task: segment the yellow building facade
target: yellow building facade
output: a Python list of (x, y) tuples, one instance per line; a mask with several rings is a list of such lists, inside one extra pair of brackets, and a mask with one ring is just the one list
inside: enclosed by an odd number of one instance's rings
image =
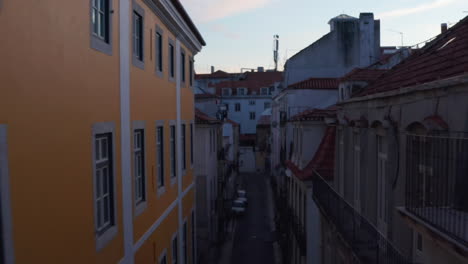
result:
[(108, 0), (62, 1), (52, 0), (32, 1), (0, 0), (0, 33), (3, 37), (0, 46), (0, 192), (1, 262), (9, 264), (16, 263), (175, 263), (193, 263), (196, 257), (194, 240), (195, 192), (193, 174), (193, 134), (194, 124), (193, 67), (194, 57), (206, 43), (178, 0)]

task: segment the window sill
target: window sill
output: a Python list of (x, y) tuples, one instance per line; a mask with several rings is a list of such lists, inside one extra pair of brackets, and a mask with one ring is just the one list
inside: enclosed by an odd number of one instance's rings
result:
[(142, 214), (147, 207), (147, 201), (142, 201), (140, 202), (136, 205), (134, 214), (135, 216), (136, 217)]
[(155, 72), (156, 76), (160, 77), (158, 78), (163, 78), (164, 76), (163, 77), (163, 72), (161, 71), (157, 71)]
[(132, 57), (132, 64), (136, 67), (141, 69), (142, 70), (146, 69), (145, 68), (145, 62), (140, 60), (134, 55)]
[(157, 193), (157, 197), (160, 198), (166, 191), (166, 190), (165, 186), (160, 186), (162, 187), (158, 187)]
[(91, 38), (91, 48), (95, 50), (110, 56), (112, 56), (112, 45), (111, 43), (107, 43), (103, 40), (99, 38), (94, 35), (92, 35)]
[(110, 228), (103, 234), (98, 236), (96, 236), (96, 248), (97, 252), (98, 252), (104, 248), (108, 243), (114, 239), (117, 234), (118, 229), (116, 224)]

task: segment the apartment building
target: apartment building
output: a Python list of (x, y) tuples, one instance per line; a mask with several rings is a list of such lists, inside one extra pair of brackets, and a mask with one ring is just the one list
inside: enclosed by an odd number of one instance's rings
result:
[[(468, 170), (467, 163), (468, 78), (468, 17), (449, 29), (443, 28), (442, 33), (404, 61), (358, 89), (344, 92), (337, 113), (337, 131), (335, 165), (335, 177), (331, 180), (318, 176), (313, 184), (313, 198), (321, 213), (321, 223), (322, 263), (468, 263), (467, 211), (468, 199), (465, 191), (468, 185), (466, 175)], [(357, 80), (351, 73), (345, 81), (352, 87), (363, 80), (362, 76)]]
[(0, 33), (10, 36), (0, 43), (0, 77), (1, 81), (0, 112), (1, 246), (2, 263), (195, 263), (195, 193), (193, 173), (193, 131), (194, 127), (193, 58), (206, 43), (178, 0), (98, 0), (66, 2), (50, 1), (16, 1), (2, 0), (0, 7)]

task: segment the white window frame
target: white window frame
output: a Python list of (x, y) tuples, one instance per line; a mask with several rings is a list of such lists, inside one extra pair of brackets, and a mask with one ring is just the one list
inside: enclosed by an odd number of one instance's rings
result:
[(177, 74), (176, 69), (176, 47), (175, 42), (173, 39), (169, 38), (168, 41), (168, 67), (169, 65), (168, 71), (168, 75), (169, 81), (174, 82), (175, 82), (176, 74)]
[(10, 177), (8, 163), (9, 165), (8, 156), (8, 129), (7, 125), (0, 124), (0, 200), (1, 198), (0, 209), (1, 225), (0, 225), (2, 237), (1, 236), (3, 248), (0, 249), (3, 253), (3, 259), (0, 259), (0, 262), (7, 264), (13, 264), (15, 261), (12, 220), (11, 202), (10, 189)]
[(261, 90), (261, 95), (268, 95), (268, 88), (262, 87)]
[[(164, 67), (164, 32), (162, 28), (157, 25), (155, 27), (155, 55), (156, 53), (155, 60), (155, 69), (156, 75), (157, 75), (162, 78), (163, 77)], [(159, 36), (161, 37), (160, 42), (159, 44)], [(160, 63), (161, 65), (158, 64)]]
[[(98, 10), (100, 6), (96, 6), (94, 3), (98, 0), (90, 0), (90, 28), (91, 48), (106, 54), (108, 55), (112, 55), (112, 0), (106, 0), (108, 5), (106, 10), (102, 11)], [(96, 12), (104, 16), (103, 20), (108, 20), (104, 22), (107, 23), (107, 28), (104, 29), (108, 31), (107, 36), (99, 34), (99, 32), (95, 32), (93, 20), (98, 18), (95, 18)], [(98, 29), (101, 26), (98, 24)], [(0, 7), (1, 5), (1, 0), (0, 1)], [(107, 12), (107, 14), (104, 13)]]
[[(164, 194), (166, 190), (165, 185), (166, 185), (165, 176), (166, 169), (165, 164), (165, 156), (164, 158), (165, 150), (165, 133), (165, 123), (162, 119), (161, 121), (156, 121), (156, 132), (155, 136), (156, 146), (156, 154), (157, 180), (156, 178), (157, 186), (157, 193), (158, 197), (159, 197)], [(162, 138), (160, 142), (159, 133), (161, 128), (162, 130)]]
[[(132, 59), (133, 65), (141, 69), (144, 69), (145, 61), (145, 39), (144, 35), (145, 27), (145, 12), (143, 8), (134, 1), (133, 1), (132, 24), (133, 29), (132, 32)], [(137, 25), (136, 21), (137, 17), (141, 17), (141, 32), (137, 32)], [(137, 50), (137, 44), (140, 44), (140, 42), (137, 43), (138, 40), (141, 41), (141, 50)]]
[[(171, 186), (175, 184), (177, 180), (177, 144), (176, 140), (177, 136), (177, 130), (176, 121), (171, 119), (170, 124), (169, 133), (170, 143), (169, 148), (170, 146), (170, 170)], [(174, 127), (174, 133), (172, 130)]]
[[(117, 234), (118, 230), (117, 215), (117, 206), (116, 169), (116, 162), (115, 128), (115, 124), (112, 122), (95, 123), (92, 128), (92, 155), (93, 177), (94, 209), (95, 234), (96, 244), (96, 249), (98, 252), (104, 248)], [(110, 203), (114, 207), (109, 214), (110, 220), (113, 219), (113, 224), (111, 224), (103, 231), (98, 230), (98, 212), (97, 205), (98, 199), (96, 190), (98, 186), (96, 185), (97, 179), (97, 169), (96, 162), (97, 164), (96, 149), (96, 136), (110, 134), (111, 152), (112, 157), (111, 164), (112, 172), (109, 179), (112, 180), (112, 186), (108, 190), (113, 192)]]
[(254, 100), (250, 100), (249, 103), (249, 105), (256, 105), (256, 101)]
[[(146, 126), (144, 121), (133, 121), (133, 159), (132, 157), (133, 164), (133, 176), (134, 192), (135, 216), (139, 215), (146, 209), (147, 205), (147, 196), (148, 192), (147, 183), (147, 173), (146, 166), (147, 162), (146, 157)], [(138, 153), (140, 153), (142, 159), (141, 162), (142, 162), (141, 175), (137, 175), (138, 171), (136, 160)], [(142, 133), (142, 146), (135, 146), (136, 138), (135, 138), (137, 131)], [(142, 189), (141, 197), (138, 196), (137, 187), (137, 181), (141, 178)]]
[(246, 94), (246, 89), (244, 88), (237, 88), (237, 95), (240, 96), (245, 96)]

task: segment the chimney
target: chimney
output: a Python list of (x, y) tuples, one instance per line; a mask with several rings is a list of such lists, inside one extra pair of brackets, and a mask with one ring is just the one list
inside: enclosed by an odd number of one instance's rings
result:
[(259, 72), (264, 72), (264, 67), (258, 67), (257, 70)]
[(442, 23), (441, 26), (441, 33), (445, 33), (448, 29), (448, 27), (447, 23)]
[(213, 66), (211, 66), (211, 73), (214, 73), (215, 71), (215, 67)]

